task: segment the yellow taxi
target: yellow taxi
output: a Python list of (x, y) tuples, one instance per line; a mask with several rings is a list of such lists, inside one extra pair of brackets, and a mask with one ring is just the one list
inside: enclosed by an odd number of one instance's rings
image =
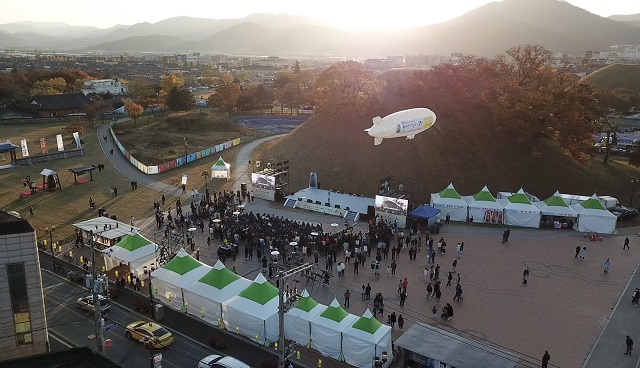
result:
[(127, 338), (137, 340), (143, 343), (146, 348), (160, 349), (170, 345), (173, 341), (173, 335), (165, 328), (154, 322), (137, 321), (127, 325), (125, 334)]

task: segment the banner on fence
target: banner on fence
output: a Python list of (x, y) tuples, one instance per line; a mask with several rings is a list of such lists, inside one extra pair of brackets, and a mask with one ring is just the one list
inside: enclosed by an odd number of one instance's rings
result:
[(40, 146), (42, 154), (47, 154), (48, 152), (47, 146), (46, 144), (45, 137), (41, 137), (40, 140)]
[(57, 134), (59, 135), (56, 135), (58, 151), (60, 152), (64, 151), (64, 146), (63, 139), (61, 134)]
[(29, 156), (29, 152), (27, 144), (27, 140), (26, 139), (22, 139), (21, 141), (21, 145), (22, 155), (23, 157), (27, 157)]
[(81, 147), (81, 143), (80, 139), (79, 134), (78, 132), (74, 132), (73, 135), (77, 148), (78, 149), (82, 148)]

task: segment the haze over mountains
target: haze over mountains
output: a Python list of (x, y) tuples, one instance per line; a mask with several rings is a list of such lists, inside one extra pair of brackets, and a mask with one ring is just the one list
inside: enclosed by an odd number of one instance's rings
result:
[(208, 52), (232, 54), (265, 55), (380, 57), (391, 55), (425, 54), (458, 52), (492, 57), (518, 44), (533, 43), (540, 44), (551, 50), (579, 55), (587, 51), (606, 51), (611, 45), (640, 44), (640, 15), (620, 15), (604, 18), (560, 0), (505, 0), (484, 5), (448, 22), (410, 29), (354, 32), (344, 31), (322, 21), (309, 18), (284, 14), (254, 14), (238, 19), (211, 19), (184, 17), (174, 17), (155, 23), (138, 23), (130, 26), (118, 25), (105, 29), (90, 27), (74, 27), (59, 23), (20, 22), (0, 25), (0, 48), (31, 48), (65, 50), (97, 50), (117, 52)]

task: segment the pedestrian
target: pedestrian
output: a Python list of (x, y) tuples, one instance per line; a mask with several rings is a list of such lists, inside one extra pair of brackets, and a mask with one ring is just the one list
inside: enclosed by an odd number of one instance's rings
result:
[(110, 150), (109, 148), (109, 152), (111, 156), (112, 156), (114, 152), (113, 148), (111, 148)]
[(447, 280), (448, 280), (445, 286), (451, 286), (451, 284), (453, 277), (451, 272), (448, 272), (448, 275)]
[(431, 297), (433, 293), (433, 289), (431, 283), (428, 283), (426, 290), (427, 290), (427, 299), (431, 299), (429, 298)]
[(358, 274), (359, 272), (359, 263), (357, 260), (354, 264), (354, 274)]
[(436, 282), (439, 278), (440, 268), (439, 264), (436, 264), (435, 270), (434, 273), (434, 279)]
[(610, 259), (608, 258), (607, 258), (603, 266), (605, 274), (606, 273), (608, 273), (610, 269), (611, 265)]
[(548, 367), (548, 363), (550, 360), (551, 359), (549, 354), (547, 350), (545, 350), (545, 352), (542, 358), (542, 368), (544, 368)]
[(392, 273), (391, 268), (391, 266), (389, 266), (391, 265), (387, 266), (386, 270), (387, 276), (391, 276), (391, 271)]
[(30, 206), (29, 209), (31, 218), (32, 216), (33, 218), (34, 214), (33, 206)]
[(200, 253), (199, 255), (199, 250), (197, 250), (195, 256), (196, 260), (199, 261)]
[(400, 330), (402, 331), (403, 329), (404, 323), (404, 319), (402, 315), (400, 314), (398, 317), (397, 322)]
[(459, 274), (457, 274), (457, 285), (461, 284), (460, 283), (461, 275)]
[(369, 283), (367, 283), (367, 285), (365, 289), (365, 292), (366, 300), (370, 300), (371, 291), (371, 287)]
[(398, 284), (398, 288), (397, 292), (400, 293), (401, 293), (402, 289), (403, 281), (404, 280), (400, 279)]
[(581, 260), (585, 260), (586, 256), (587, 249), (585, 245), (581, 250), (580, 250), (578, 258)]
[(575, 257), (573, 257), (577, 259), (579, 255), (581, 248), (579, 245), (577, 247), (576, 245), (575, 252)]
[(455, 258), (452, 264), (452, 268), (453, 268), (452, 272), (455, 273), (456, 273), (457, 262), (457, 258), (456, 260)]
[(391, 267), (391, 274), (394, 275), (396, 274), (397, 262), (396, 264), (395, 260), (396, 259), (392, 260)]
[(114, 197), (117, 197), (118, 195), (117, 188), (115, 187), (113, 187)]
[(402, 290), (405, 294), (407, 292), (408, 282), (407, 278), (404, 278), (403, 282), (402, 283)]
[(426, 266), (423, 272), (423, 274), (425, 281), (426, 281), (430, 273), (428, 268)]
[(163, 206), (165, 205), (165, 201), (166, 199), (164, 193), (161, 198), (161, 201)]
[(447, 213), (445, 217), (445, 225), (449, 225), (450, 223), (450, 221), (451, 217), (449, 213)]
[(131, 215), (129, 220), (129, 224), (132, 226), (134, 226), (135, 219), (134, 219), (133, 215)]
[(457, 258), (460, 258), (461, 252), (461, 243), (459, 242), (456, 247), (457, 253)]
[(400, 307), (404, 307), (405, 302), (407, 295), (406, 291), (402, 291), (400, 295)]
[(349, 292), (348, 288), (344, 294), (344, 303), (345, 307), (351, 306), (350, 305), (350, 290)]
[(392, 329), (394, 327), (397, 320), (397, 318), (394, 311), (393, 313), (392, 311), (392, 313), (389, 318)]
[(630, 249), (629, 246), (629, 237), (627, 236), (624, 241), (623, 247), (623, 251), (626, 247), (626, 249)]
[(633, 348), (633, 341), (628, 334), (626, 337), (626, 350), (625, 355), (631, 355)]
[(640, 301), (640, 288), (636, 288), (633, 294), (632, 295), (632, 303), (635, 305), (633, 306), (638, 306), (638, 305)]
[(462, 288), (460, 284), (457, 284), (456, 287), (456, 291), (453, 300), (459, 302), (463, 300), (461, 300), (462, 294)]
[(510, 230), (509, 228), (507, 229), (503, 232), (503, 236), (502, 243), (503, 243), (507, 242), (510, 234)]
[(434, 305), (432, 309), (432, 318), (435, 319), (437, 318), (437, 314), (438, 310), (436, 305)]
[(528, 283), (527, 279), (529, 275), (529, 271), (528, 267), (526, 267), (523, 272), (523, 282), (521, 283), (526, 284)]

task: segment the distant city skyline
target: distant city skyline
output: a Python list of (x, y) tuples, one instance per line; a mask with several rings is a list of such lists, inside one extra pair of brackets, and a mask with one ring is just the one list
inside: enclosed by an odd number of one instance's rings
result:
[[(253, 13), (280, 13), (304, 16), (332, 23), (338, 27), (355, 31), (359, 30), (385, 28), (405, 28), (445, 22), (493, 1), (489, 0), (454, 0), (450, 2), (441, 1), (437, 2), (420, 0), (403, 0), (381, 3), (385, 6), (359, 0), (326, 0), (319, 2), (292, 0), (251, 0), (225, 4), (221, 6), (219, 2), (184, 3), (160, 4), (156, 1), (140, 0), (131, 1), (115, 0), (104, 2), (85, 0), (33, 0), (27, 3), (15, 0), (2, 0), (2, 12), (0, 12), (0, 24), (16, 22), (58, 22), (76, 26), (92, 26), (100, 28), (108, 28), (118, 24), (127, 25), (144, 22), (154, 23), (171, 17), (182, 16), (217, 19), (232, 18), (242, 18)], [(627, 0), (566, 0), (571, 4), (603, 17), (620, 14), (640, 14), (640, 3)]]

